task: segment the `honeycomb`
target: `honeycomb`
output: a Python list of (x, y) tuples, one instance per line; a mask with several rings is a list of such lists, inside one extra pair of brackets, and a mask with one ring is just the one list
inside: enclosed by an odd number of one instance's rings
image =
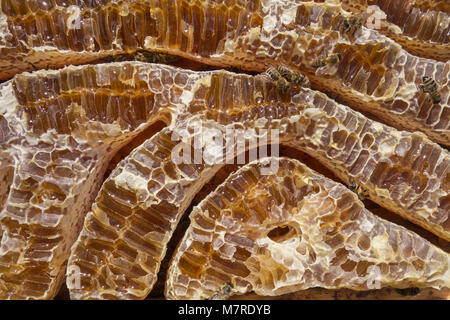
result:
[[(209, 128), (205, 132), (216, 130), (225, 133), (228, 128), (249, 128), (279, 130), (280, 143), (296, 148), (321, 160), (333, 173), (346, 179), (355, 179), (372, 191), (371, 198), (392, 209), (403, 206), (397, 213), (421, 225), (433, 224), (432, 230), (447, 238), (449, 225), (448, 220), (446, 176), (442, 176), (441, 170), (448, 168), (448, 152), (437, 145), (430, 142), (421, 134), (401, 132), (374, 122), (317, 92), (307, 89), (298, 89), (284, 96), (269, 83), (258, 76), (238, 76), (224, 71), (203, 73), (203, 78), (197, 79), (197, 83), (208, 83), (208, 87), (198, 86), (189, 105), (181, 107), (191, 116), (176, 116), (181, 122), (173, 127), (183, 132), (183, 140), (174, 140), (173, 129), (164, 129), (139, 147), (120, 163), (103, 185), (91, 211), (87, 215), (83, 229), (73, 248), (69, 263), (69, 270), (81, 270), (81, 284), (67, 282), (72, 298), (82, 299), (125, 299), (142, 298), (148, 295), (156, 280), (155, 276), (164, 257), (166, 245), (187, 206), (197, 192), (223, 165), (217, 164), (213, 166), (177, 164), (172, 155), (173, 148), (181, 142), (195, 150), (195, 127)], [(432, 192), (425, 191), (430, 173), (441, 186)], [(198, 153), (207, 154), (208, 145), (204, 145)], [(429, 158), (430, 163), (421, 163), (422, 157)], [(422, 213), (412, 217), (408, 215), (412, 212)], [(259, 119), (268, 119), (262, 126)], [(251, 137), (245, 146), (251, 147)], [(428, 218), (423, 222), (423, 215), (427, 213)], [(439, 152), (433, 157), (426, 156), (432, 153)], [(233, 104), (240, 101), (238, 109)], [(140, 236), (144, 243), (136, 241)], [(217, 154), (226, 154), (225, 150)], [(417, 152), (423, 155), (416, 157)]]
[[(344, 22), (353, 16), (334, 1), (324, 3), (304, 2), (288, 0), (266, 1), (247, 0), (221, 1), (101, 1), (97, 2), (87, 1), (45, 1), (45, 7), (38, 1), (4, 0), (2, 4), (1, 30), (5, 30), (0, 41), (0, 54), (4, 57), (0, 63), (0, 78), (7, 78), (19, 72), (36, 68), (60, 67), (69, 63), (85, 63), (111, 54), (135, 51), (139, 49), (169, 53), (221, 67), (234, 67), (251, 72), (263, 72), (270, 64), (282, 64), (299, 69), (311, 75), (310, 79), (316, 87), (330, 94), (340, 94), (345, 103), (356, 109), (369, 110), (387, 123), (399, 129), (424, 132), (432, 139), (444, 145), (450, 146), (449, 98), (450, 66), (447, 62), (433, 61), (411, 55), (394, 41), (375, 30), (363, 27), (352, 35), (343, 31)], [(424, 76), (432, 77), (441, 88), (442, 103), (433, 105), (418, 88)], [(333, 53), (344, 54), (344, 60), (338, 69), (316, 70), (311, 68), (312, 60), (321, 55), (327, 56)], [(443, 44), (448, 48), (448, 19), (442, 22), (436, 16), (431, 21), (434, 26), (447, 25), (447, 31), (442, 31)], [(412, 25), (415, 30), (423, 23), (417, 18)], [(441, 9), (445, 16), (447, 6)], [(423, 43), (427, 41), (416, 38)]]
[(347, 0), (342, 0), (342, 7), (346, 10), (359, 13), (371, 10), (370, 14), (385, 13), (376, 17), (385, 17), (380, 21), (379, 31), (403, 46), (408, 48), (411, 53), (429, 58), (446, 62), (450, 59), (449, 37), (450, 31), (450, 6), (448, 1), (406, 0), (359, 0), (355, 1)]
[[(287, 0), (265, 1), (131, 1), (1, 0), (0, 7), (0, 107), (0, 299), (53, 299), (65, 285), (72, 299), (145, 299), (159, 282), (164, 286), (166, 299), (227, 299), (235, 295), (282, 296), (301, 297), (314, 287), (337, 290), (388, 292), (416, 287), (442, 297), (449, 288), (450, 194), (450, 110), (448, 44), (448, 6), (443, 1), (305, 1)], [(264, 71), (270, 66), (282, 66), (293, 72), (303, 72), (311, 81), (311, 88), (292, 85), (286, 91)], [(355, 28), (349, 21), (375, 5), (387, 15), (379, 30), (367, 24)], [(314, 160), (304, 164), (294, 158), (260, 153), (263, 146), (281, 146)], [(435, 104), (423, 88), (423, 76), (432, 78), (442, 100)], [(338, 64), (312, 68), (315, 59), (340, 53)], [(234, 172), (217, 189), (211, 182), (227, 170)], [(175, 232), (193, 205), (188, 229)], [(395, 222), (381, 219), (377, 208), (390, 211)], [(246, 157), (258, 149), (260, 159), (246, 164)], [(269, 164), (279, 164), (274, 173), (262, 174)], [(239, 133), (239, 139), (226, 139), (229, 131)], [(228, 162), (244, 158), (237, 166), (227, 168)], [(173, 254), (167, 249), (179, 239), (179, 244)], [(151, 61), (126, 61), (145, 57)], [(402, 16), (392, 13), (402, 7)], [(160, 272), (167, 272), (166, 284)], [(415, 13), (414, 21), (404, 18)], [(205, 199), (195, 200), (203, 191)]]
[(278, 158), (279, 168), (272, 176), (261, 171), (261, 167), (267, 166), (271, 159), (264, 158), (244, 166), (232, 175), (193, 210), (190, 216), (191, 223), (172, 259), (166, 284), (166, 296), (171, 299), (215, 299), (228, 298), (221, 292), (228, 283), (231, 288), (230, 294), (243, 294), (251, 290), (260, 295), (279, 295), (315, 287), (334, 288), (347, 288), (359, 290), (378, 288), (385, 286), (406, 287), (412, 285), (419, 287), (425, 286), (448, 287), (450, 278), (448, 273), (449, 255), (441, 250), (433, 247), (414, 233), (375, 216), (363, 207), (357, 196), (346, 188), (318, 174), (295, 160)]

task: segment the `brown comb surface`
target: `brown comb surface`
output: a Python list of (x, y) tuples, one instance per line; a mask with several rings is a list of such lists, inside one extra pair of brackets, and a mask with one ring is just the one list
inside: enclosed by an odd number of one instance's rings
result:
[[(243, 294), (252, 291), (260, 295), (279, 295), (314, 287), (335, 288), (348, 288), (356, 290), (367, 290), (388, 286), (402, 288), (411, 286), (422, 287), (449, 288), (450, 284), (450, 256), (413, 232), (377, 217), (363, 207), (356, 195), (343, 186), (309, 169), (296, 160), (281, 158), (266, 158), (248, 164), (233, 174), (220, 186), (194, 209), (190, 217), (191, 223), (171, 261), (166, 284), (166, 297), (172, 299), (223, 299), (235, 294)], [(279, 161), (278, 170), (268, 175), (263, 169), (267, 169), (271, 161)], [(223, 295), (223, 289), (228, 286), (230, 292)]]
[[(385, 14), (385, 19), (380, 19), (378, 14), (379, 24), (376, 30), (389, 37), (395, 41), (412, 54), (438, 60), (445, 62), (450, 60), (450, 3), (445, 0), (365, 0), (343, 0), (339, 2), (342, 4), (343, 9), (357, 13), (366, 12), (369, 7), (369, 14), (375, 18), (377, 8), (375, 6)], [(376, 21), (368, 18), (375, 25)]]
[[(352, 15), (343, 10), (339, 4), (290, 1), (286, 0), (268, 1), (145, 1), (99, 2), (85, 1), (69, 2), (5, 0), (1, 2), (0, 25), (0, 53), (3, 58), (0, 64), (1, 78), (7, 78), (20, 71), (36, 68), (59, 67), (68, 63), (84, 63), (112, 54), (130, 52), (140, 49), (165, 52), (217, 66), (237, 67), (245, 71), (262, 72), (271, 64), (283, 64), (307, 72), (315, 88), (334, 94), (340, 94), (343, 101), (353, 107), (375, 114), (389, 124), (401, 129), (425, 132), (432, 140), (450, 146), (450, 119), (449, 95), (450, 64), (417, 57), (408, 53), (397, 43), (374, 30), (363, 27), (354, 36), (342, 33), (344, 21)], [(433, 104), (419, 88), (423, 76), (428, 76), (436, 80), (442, 98), (440, 104)], [(341, 53), (343, 57), (337, 68), (313, 69), (310, 64), (319, 56), (327, 56), (333, 53)]]
[[(296, 88), (283, 95), (265, 76), (239, 75), (223, 71), (196, 72), (160, 65), (140, 63), (114, 63), (94, 66), (70, 67), (57, 71), (44, 71), (19, 75), (0, 86), (0, 182), (1, 225), (0, 238), (0, 298), (52, 298), (59, 287), (70, 248), (77, 237), (83, 223), (84, 214), (90, 210), (109, 160), (117, 150), (155, 121), (162, 120), (174, 131), (204, 126), (223, 132), (228, 128), (279, 129), (280, 142), (298, 148), (319, 159), (331, 170), (346, 182), (353, 178), (362, 186), (369, 190), (370, 198), (444, 238), (449, 239), (448, 152), (427, 139), (424, 135), (399, 131), (371, 120), (313, 90)], [(148, 183), (160, 183), (158, 179), (174, 176), (169, 166), (165, 171), (148, 178), (147, 185), (149, 194), (154, 191)], [(154, 199), (158, 203), (169, 194), (163, 192)], [(146, 175), (152, 167), (151, 162), (141, 168)], [(174, 228), (175, 220), (170, 220), (170, 228)], [(142, 239), (132, 234), (129, 239)], [(98, 229), (100, 237), (104, 230)], [(165, 244), (159, 243), (162, 251)]]

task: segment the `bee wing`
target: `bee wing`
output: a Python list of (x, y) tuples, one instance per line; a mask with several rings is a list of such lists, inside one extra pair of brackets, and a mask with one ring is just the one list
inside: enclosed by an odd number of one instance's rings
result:
[(418, 90), (420, 90), (424, 91), (425, 87), (426, 86), (422, 83), (416, 83), (416, 88), (417, 86)]
[(336, 74), (338, 69), (338, 66), (336, 65), (331, 65), (333, 66), (326, 65), (326, 66), (318, 68), (315, 73), (318, 76), (331, 76)]
[(277, 67), (272, 64), (271, 64), (265, 69), (267, 70), (263, 73), (269, 76), (270, 78), (270, 72), (278, 72), (277, 69)]
[(269, 73), (269, 69), (272, 67), (268, 67), (265, 71), (255, 76), (258, 77), (265, 81), (273, 81), (271, 75)]

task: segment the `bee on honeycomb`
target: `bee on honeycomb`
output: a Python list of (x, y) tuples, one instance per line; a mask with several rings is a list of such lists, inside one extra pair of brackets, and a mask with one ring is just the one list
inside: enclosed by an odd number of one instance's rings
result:
[(151, 52), (143, 50), (139, 50), (131, 54), (120, 54), (106, 57), (101, 59), (101, 63), (102, 62), (106, 63), (111, 62), (136, 61), (150, 63), (168, 64), (176, 62), (179, 58), (179, 57), (163, 53), (155, 52)]
[(343, 33), (348, 35), (352, 37), (354, 37), (357, 31), (360, 30), (363, 25), (365, 21), (364, 17), (360, 14), (356, 14), (358, 15), (353, 15), (347, 18), (343, 21), (342, 28)]
[(234, 287), (232, 283), (230, 282), (226, 282), (224, 286), (221, 288), (219, 292), (213, 295), (211, 299), (214, 300), (223, 300), (228, 298), (231, 296), (232, 290)]
[(293, 70), (285, 66), (279, 66), (278, 65), (277, 70), (282, 76), (284, 78), (290, 83), (291, 83), (297, 86), (304, 87), (309, 87), (310, 85), (309, 78), (308, 80), (307, 76), (302, 73)]
[(362, 201), (368, 198), (369, 195), (367, 190), (358, 185), (354, 179), (351, 179), (350, 182), (349, 189), (353, 192), (357, 194), (359, 199)]
[(337, 54), (332, 54), (327, 57), (324, 57), (322, 56), (313, 61), (312, 66), (312, 67), (317, 68), (328, 66), (334, 66), (338, 64), (342, 59), (342, 55), (339, 53), (335, 53)]
[(179, 57), (163, 53), (155, 52), (149, 52), (144, 50), (140, 50), (135, 53), (134, 58), (136, 61), (152, 63), (157, 63), (168, 64), (176, 62), (179, 58)]
[(435, 81), (435, 80), (430, 77), (426, 76), (425, 75), (422, 79), (422, 84), (419, 86), (423, 91), (424, 92), (428, 94), (431, 101), (435, 104), (439, 103), (441, 100), (441, 96), (438, 90), (439, 88)]
[(266, 73), (271, 81), (272, 81), (279, 90), (284, 93), (288, 91), (290, 89), (290, 85), (288, 81), (277, 69), (273, 67), (269, 67), (266, 71)]

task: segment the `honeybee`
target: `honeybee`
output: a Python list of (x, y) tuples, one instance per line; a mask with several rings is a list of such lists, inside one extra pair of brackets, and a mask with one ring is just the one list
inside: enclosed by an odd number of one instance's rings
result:
[(350, 182), (349, 189), (353, 192), (357, 194), (359, 199), (362, 201), (366, 199), (369, 195), (367, 190), (359, 186), (354, 179), (351, 179)]
[(270, 80), (274, 82), (277, 88), (279, 88), (282, 92), (286, 92), (290, 89), (290, 85), (288, 81), (277, 69), (273, 67), (269, 67), (266, 71), (266, 73), (270, 79)]
[(149, 52), (144, 50), (140, 50), (133, 53), (124, 54), (120, 54), (106, 57), (101, 59), (102, 62), (115, 62), (132, 61), (136, 61), (152, 63), (162, 63), (167, 64), (172, 63), (178, 60), (178, 57), (167, 54), (155, 52)]
[(365, 19), (362, 15), (352, 15), (344, 20), (343, 25), (343, 32), (352, 36), (354, 36), (357, 31), (361, 28), (364, 23)]
[(337, 54), (332, 54), (330, 55), (326, 58), (322, 56), (317, 59), (312, 63), (312, 67), (317, 68), (327, 66), (334, 66), (338, 64), (342, 59), (342, 55), (339, 53), (335, 53)]
[(420, 86), (420, 88), (424, 91), (422, 92), (428, 93), (429, 97), (430, 97), (432, 102), (435, 104), (439, 103), (441, 100), (441, 96), (439, 92), (438, 91), (438, 86), (434, 80), (431, 77), (425, 76), (422, 78), (422, 82), (423, 82)]
[(290, 83), (291, 83), (297, 86), (305, 87), (309, 87), (310, 85), (309, 79), (308, 79), (306, 75), (297, 71), (294, 71), (284, 66), (278, 66), (277, 69), (278, 73), (285, 79)]
[(134, 55), (134, 60), (142, 62), (157, 63), (162, 63), (167, 64), (175, 62), (179, 59), (179, 57), (163, 53), (154, 52), (150, 52), (142, 50), (141, 51), (137, 51)]
[(109, 63), (112, 62), (119, 62), (128, 61), (132, 60), (132, 55), (128, 54), (116, 54), (116, 55), (104, 57), (105, 58), (100, 59), (101, 62)]
[(224, 286), (222, 287), (220, 291), (212, 296), (212, 300), (220, 300), (228, 298), (231, 294), (233, 287), (234, 287), (232, 283), (230, 282), (226, 282)]

